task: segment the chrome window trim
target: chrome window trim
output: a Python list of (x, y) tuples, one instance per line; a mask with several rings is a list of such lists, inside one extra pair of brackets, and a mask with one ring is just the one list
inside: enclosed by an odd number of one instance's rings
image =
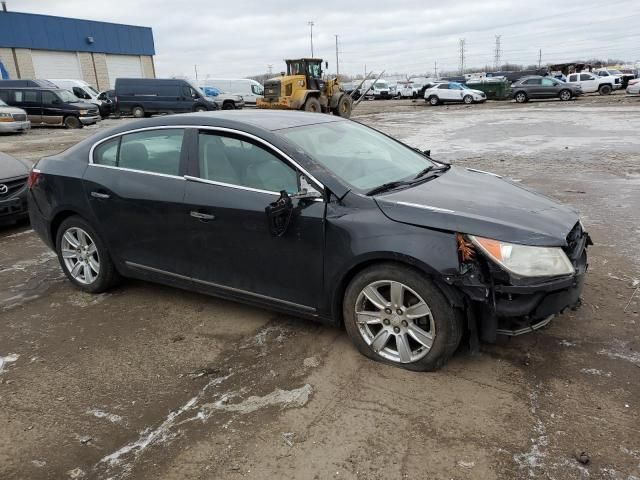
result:
[(237, 189), (259, 193), (261, 193), (279, 196), (281, 194), (278, 192), (259, 189), (232, 184), (205, 179), (198, 177), (193, 177), (185, 174), (184, 179), (191, 181), (219, 186)]
[[(115, 169), (155, 175), (166, 176), (174, 178), (186, 178), (187, 176), (183, 177), (125, 168), (121, 167), (98, 164), (93, 162), (94, 151), (99, 145), (110, 140), (121, 136), (145, 131), (169, 129), (191, 129), (215, 131), (234, 134), (245, 137), (261, 144), (272, 150), (282, 157), (287, 162), (305, 175), (307, 179), (313, 182), (323, 193), (326, 189), (325, 186), (298, 163), (285, 153), (274, 145), (259, 137), (243, 131), (225, 127), (219, 127), (200, 125), (164, 125), (160, 126), (144, 127), (114, 134), (100, 140), (92, 145), (89, 152), (89, 165)], [(249, 189), (251, 187), (244, 187), (228, 184), (223, 184), (213, 181), (206, 181), (225, 186)], [(191, 177), (190, 179), (207, 180), (197, 177)], [(269, 191), (263, 191), (261, 192), (274, 193)]]
[(150, 175), (159, 176), (163, 177), (176, 179), (181, 180), (185, 180), (185, 176), (180, 176), (155, 172), (134, 169), (123, 167), (112, 166), (108, 165), (96, 164), (89, 164), (94, 167), (111, 169), (131, 172)]
[(204, 285), (210, 286), (234, 293), (239, 293), (261, 299), (273, 301), (309, 311), (315, 312), (317, 310), (313, 307), (307, 306), (257, 293), (214, 283), (183, 275), (144, 265), (129, 261), (125, 261), (125, 265), (135, 268), (165, 275), (184, 280), (191, 281)]

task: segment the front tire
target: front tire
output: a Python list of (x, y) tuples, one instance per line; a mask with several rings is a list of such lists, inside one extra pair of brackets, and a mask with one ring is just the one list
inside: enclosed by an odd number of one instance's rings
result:
[(463, 99), (463, 102), (468, 105), (473, 103), (473, 97), (470, 95), (465, 95)]
[(571, 91), (564, 89), (566, 90), (561, 90), (559, 93), (559, 97), (561, 101), (567, 101), (571, 100), (572, 96), (572, 95)]
[(600, 95), (609, 95), (612, 91), (612, 87), (609, 85), (601, 85), (598, 91)]
[(100, 293), (114, 286), (120, 279), (105, 244), (98, 234), (88, 222), (79, 216), (71, 216), (63, 221), (56, 234), (56, 252), (62, 268), (66, 276), (77, 288), (90, 293)]
[(435, 106), (439, 105), (440, 101), (439, 101), (438, 97), (434, 96), (430, 96), (428, 100), (431, 106)]
[(64, 126), (69, 129), (78, 129), (82, 128), (82, 124), (78, 118), (79, 117), (72, 116), (68, 116), (64, 118)]
[(235, 106), (233, 102), (224, 102), (222, 108), (224, 110), (231, 110), (235, 109)]
[(451, 307), (442, 293), (429, 279), (417, 271), (406, 266), (390, 263), (382, 263), (363, 270), (352, 280), (346, 290), (343, 305), (344, 323), (349, 336), (361, 353), (371, 359), (415, 371), (431, 371), (442, 367), (456, 350), (463, 335), (463, 320), (461, 312)]
[(522, 92), (518, 92), (514, 97), (517, 103), (526, 103), (528, 100), (526, 93)]
[(336, 107), (333, 111), (334, 114), (343, 118), (350, 118), (352, 111), (352, 102), (347, 95), (342, 95), (338, 101), (338, 103)]

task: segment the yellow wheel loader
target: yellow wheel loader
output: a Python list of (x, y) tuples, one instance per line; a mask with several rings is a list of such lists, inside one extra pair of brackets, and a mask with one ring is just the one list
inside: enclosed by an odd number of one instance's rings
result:
[(264, 82), (264, 94), (263, 99), (258, 99), (256, 103), (257, 108), (302, 110), (310, 112), (316, 112), (331, 113), (346, 118), (350, 117), (353, 104), (350, 96), (341, 90), (338, 78), (326, 80), (322, 78), (322, 59), (304, 58), (293, 60), (286, 60), (287, 72), (279, 77), (272, 78)]

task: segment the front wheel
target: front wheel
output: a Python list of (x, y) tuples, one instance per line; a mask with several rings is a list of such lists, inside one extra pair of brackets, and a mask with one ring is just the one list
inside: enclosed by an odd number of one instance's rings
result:
[(350, 118), (352, 110), (352, 102), (347, 95), (342, 95), (338, 101), (337, 107), (333, 110), (334, 115), (337, 115), (343, 118)]
[(445, 297), (435, 285), (422, 274), (408, 267), (395, 264), (380, 264), (368, 268), (358, 274), (347, 287), (343, 305), (343, 313), (346, 330), (359, 351), (369, 358), (411, 370), (420, 371), (436, 370), (444, 365), (458, 347), (463, 333), (462, 313), (450, 306)]
[(73, 116), (69, 116), (64, 118), (64, 125), (66, 128), (73, 129), (77, 129), (82, 128), (82, 124), (78, 118), (78, 117)]
[(567, 90), (562, 90), (559, 94), (559, 96), (560, 100), (565, 101), (569, 101), (570, 99), (571, 101), (572, 95), (571, 91)]
[(463, 102), (466, 104), (472, 104), (473, 102), (473, 97), (470, 95), (465, 95), (463, 99)]
[(609, 95), (612, 91), (612, 89), (610, 85), (601, 85), (599, 89), (599, 94), (602, 95)]
[(431, 106), (436, 106), (439, 104), (439, 100), (438, 97), (434, 96), (431, 96), (428, 100)]
[(118, 274), (102, 239), (88, 222), (79, 216), (71, 216), (63, 221), (58, 229), (56, 237), (56, 251), (60, 263), (64, 272), (70, 281), (78, 288), (90, 293), (100, 293), (115, 285), (119, 279)]

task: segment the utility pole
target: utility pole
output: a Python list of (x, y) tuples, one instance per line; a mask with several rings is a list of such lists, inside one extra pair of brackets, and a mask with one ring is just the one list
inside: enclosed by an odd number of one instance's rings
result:
[(338, 36), (339, 35), (335, 34), (335, 44), (336, 64), (336, 76), (338, 79), (339, 75), (339, 59), (338, 40)]
[(272, 74), (272, 71), (273, 65), (271, 64), (269, 64), (267, 65), (268, 69), (268, 73), (271, 77)]
[(438, 77), (437, 61), (434, 61), (434, 78), (437, 79)]
[(313, 39), (313, 30), (314, 22), (312, 21), (308, 21), (307, 24), (310, 28), (310, 33), (311, 51), (311, 57), (314, 58)]
[(194, 65), (195, 75), (195, 79), (198, 80), (198, 74), (197, 65), (198, 64)]
[(465, 67), (465, 55), (466, 41), (464, 38), (460, 38), (462, 39), (459, 39), (459, 44), (460, 66), (460, 75), (464, 75)]
[(500, 70), (501, 50), (501, 35), (496, 35), (495, 38), (495, 43), (494, 62), (494, 66), (496, 71)]
[(543, 50), (539, 49), (538, 66), (539, 70), (541, 68), (542, 56), (542, 51)]

